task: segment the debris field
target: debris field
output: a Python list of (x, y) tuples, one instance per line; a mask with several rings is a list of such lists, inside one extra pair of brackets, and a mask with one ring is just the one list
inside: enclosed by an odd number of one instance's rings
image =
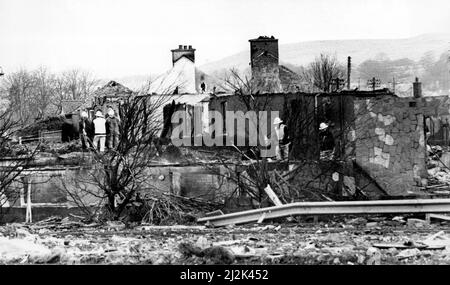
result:
[(276, 220), (266, 224), (252, 224), (214, 228), (196, 225), (155, 226), (151, 225), (126, 225), (121, 222), (94, 223), (88, 224), (69, 218), (52, 217), (34, 224), (12, 223), (0, 227), (0, 264), (188, 264), (296, 264), (371, 265), (394, 264), (450, 264), (450, 228), (447, 221), (433, 220), (429, 221), (403, 216), (386, 216), (356, 217), (352, 216), (327, 219), (314, 223), (296, 218)]

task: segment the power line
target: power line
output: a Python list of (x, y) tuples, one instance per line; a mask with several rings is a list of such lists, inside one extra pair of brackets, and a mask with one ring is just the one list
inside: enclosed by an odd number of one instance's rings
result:
[(371, 87), (373, 92), (374, 91), (375, 91), (378, 86), (379, 88), (381, 84), (381, 80), (375, 77), (372, 77), (374, 78), (368, 80), (367, 82), (367, 86)]

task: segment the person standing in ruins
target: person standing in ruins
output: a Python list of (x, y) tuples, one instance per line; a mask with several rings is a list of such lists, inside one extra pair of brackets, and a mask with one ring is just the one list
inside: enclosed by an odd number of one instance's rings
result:
[(330, 150), (334, 150), (335, 146), (334, 138), (329, 128), (329, 125), (324, 122), (321, 122), (319, 126), (319, 136), (320, 150), (323, 151)]
[(104, 152), (105, 147), (106, 131), (106, 121), (101, 111), (97, 111), (95, 115), (97, 117), (93, 120), (94, 128), (94, 134), (95, 132), (93, 143), (95, 151), (96, 150), (98, 150), (98, 145), (100, 148), (100, 152)]
[(111, 150), (117, 147), (119, 143), (119, 120), (115, 115), (115, 113), (113, 109), (109, 109), (108, 112), (108, 117), (106, 120), (106, 134), (107, 148)]
[(319, 126), (319, 148), (321, 152), (327, 152), (330, 154), (329, 158), (332, 159), (335, 157), (336, 153), (336, 146), (335, 142), (334, 137), (330, 129), (328, 124), (324, 122), (321, 122)]
[(274, 118), (275, 132), (278, 140), (278, 144), (276, 147), (276, 156), (277, 160), (287, 161), (289, 157), (289, 144), (290, 146), (288, 131), (287, 127), (279, 117)]
[(82, 149), (84, 150), (88, 148), (88, 146), (92, 146), (93, 136), (92, 137), (93, 131), (93, 129), (92, 122), (89, 120), (87, 112), (83, 111), (82, 113), (81, 111), (81, 119), (79, 123), (79, 128), (81, 136), (80, 135), (82, 145)]
[(201, 92), (202, 94), (206, 92), (206, 86), (205, 82), (202, 82), (200, 86), (201, 88)]
[(447, 148), (448, 147), (450, 142), (449, 137), (449, 130), (450, 126), (448, 120), (448, 118), (446, 118), (445, 121), (446, 122), (442, 124), (443, 136), (444, 144)]

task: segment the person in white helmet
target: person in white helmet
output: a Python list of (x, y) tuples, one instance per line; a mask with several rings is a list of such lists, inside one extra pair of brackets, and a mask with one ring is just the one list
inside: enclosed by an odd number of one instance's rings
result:
[(333, 135), (329, 128), (329, 125), (323, 122), (319, 124), (319, 130), (320, 150), (323, 151), (329, 151), (333, 150), (334, 153), (335, 144)]
[(100, 148), (100, 152), (104, 152), (105, 148), (106, 130), (106, 121), (101, 111), (97, 111), (95, 115), (97, 117), (93, 120), (94, 128), (94, 133), (95, 133), (93, 142), (95, 151), (96, 150), (98, 150), (98, 145)]
[(276, 117), (273, 124), (275, 125), (275, 133), (278, 140), (278, 145), (276, 148), (276, 156), (277, 160), (288, 160), (289, 156), (289, 147), (290, 143), (289, 138), (288, 131), (287, 127), (279, 117)]

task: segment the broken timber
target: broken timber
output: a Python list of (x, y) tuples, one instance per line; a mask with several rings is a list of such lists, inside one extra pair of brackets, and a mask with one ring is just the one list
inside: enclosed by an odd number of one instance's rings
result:
[(264, 188), (264, 190), (268, 196), (274, 204), (274, 205), (279, 206), (283, 205), (282, 203), (272, 189), (269, 184), (268, 184), (266, 188)]
[(450, 221), (450, 216), (444, 215), (432, 214), (428, 214), (426, 215), (426, 219), (429, 223), (432, 217), (433, 218), (443, 220)]
[(450, 212), (450, 199), (412, 199), (408, 200), (388, 200), (366, 201), (321, 202), (298, 202), (289, 204), (233, 213), (217, 216), (200, 218), (197, 222), (206, 222), (213, 226), (223, 226), (231, 224), (240, 224), (252, 222), (258, 222), (261, 218), (268, 219), (283, 217), (294, 215), (314, 215), (325, 214), (329, 215), (338, 214), (369, 214), (392, 213), (439, 213)]

